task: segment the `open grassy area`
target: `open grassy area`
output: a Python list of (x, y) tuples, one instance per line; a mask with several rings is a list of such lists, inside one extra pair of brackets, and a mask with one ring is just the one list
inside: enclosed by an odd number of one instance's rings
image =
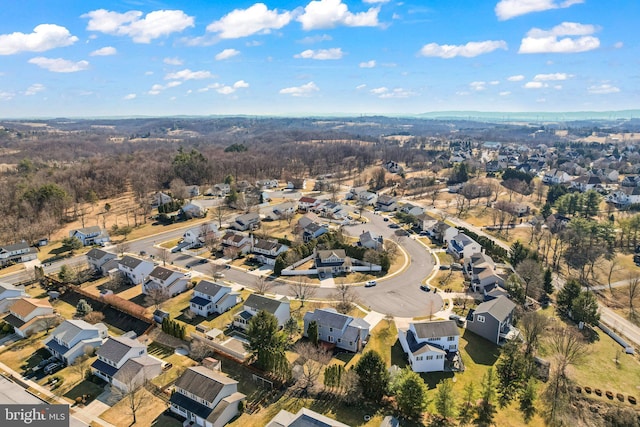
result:
[(6, 267), (0, 269), (0, 277), (2, 276), (11, 274), (19, 272), (25, 269), (25, 268), (24, 264), (19, 263)]
[(465, 277), (461, 271), (441, 270), (437, 272), (435, 279), (430, 282), (442, 290), (449, 289), (454, 292), (465, 292)]
[(438, 251), (440, 252), (436, 252), (436, 256), (437, 256), (441, 264), (448, 264), (446, 265), (453, 263), (454, 261), (453, 257), (449, 254), (443, 251)]
[(42, 342), (47, 333), (41, 332), (24, 339), (19, 340), (5, 347), (0, 354), (0, 358), (4, 364), (21, 373), (23, 372), (22, 366), (25, 364), (31, 367), (39, 362), (43, 358), (33, 359), (33, 358), (27, 363), (31, 356), (37, 353), (39, 349), (43, 348)]
[[(146, 396), (145, 403), (136, 414), (137, 421), (135, 425), (144, 426), (149, 426), (154, 425), (154, 420), (160, 416), (167, 406), (164, 401), (143, 389), (141, 392)], [(106, 421), (118, 427), (129, 427), (133, 419), (126, 399), (121, 400), (108, 410), (99, 416)]]
[(76, 384), (64, 394), (64, 397), (74, 402), (77, 397), (89, 396), (86, 400), (86, 405), (104, 391), (104, 387), (107, 383), (94, 375), (89, 378), (81, 381)]
[(163, 248), (170, 249), (174, 247), (178, 244), (181, 239), (180, 238), (176, 238), (176, 239), (165, 241), (160, 244), (161, 247)]

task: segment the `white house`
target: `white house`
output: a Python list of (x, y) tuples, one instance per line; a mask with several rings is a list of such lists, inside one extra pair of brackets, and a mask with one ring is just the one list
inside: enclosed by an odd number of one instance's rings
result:
[(359, 236), (359, 244), (363, 247), (370, 249), (378, 250), (383, 248), (383, 237), (376, 234), (370, 231), (366, 231)]
[(254, 238), (253, 240), (252, 251), (257, 261), (267, 265), (273, 266), (278, 255), (288, 250), (288, 246), (280, 243), (276, 240), (268, 239)]
[(175, 387), (170, 399), (170, 410), (186, 418), (188, 423), (201, 427), (222, 427), (239, 414), (239, 403), (245, 399), (245, 395), (237, 391), (238, 381), (232, 379), (220, 372), (215, 371), (203, 366), (195, 366), (187, 369), (175, 382)]
[(101, 346), (108, 336), (108, 332), (107, 328), (104, 324), (100, 323), (93, 325), (83, 320), (77, 320), (66, 320), (55, 329), (44, 341), (44, 345), (50, 352), (54, 356), (63, 362), (67, 365), (73, 364), (76, 358), (85, 354), (88, 349), (94, 349)]
[(165, 295), (172, 297), (186, 291), (189, 280), (187, 276), (183, 272), (160, 266), (156, 266), (142, 285), (142, 294), (148, 294), (153, 289), (161, 289)]
[(378, 197), (376, 194), (368, 191), (364, 191), (357, 194), (357, 196), (358, 200), (367, 205), (371, 205), (372, 206), (376, 204)]
[(109, 262), (117, 259), (117, 255), (103, 250), (98, 248), (92, 248), (86, 255), (89, 266), (95, 271), (102, 275), (106, 275), (110, 269), (117, 265), (113, 262)]
[(247, 234), (242, 233), (233, 231), (227, 231), (222, 238), (222, 243), (224, 246), (238, 249), (241, 253), (245, 254), (251, 252), (251, 246), (252, 238)]
[(221, 314), (229, 310), (241, 301), (239, 293), (233, 292), (231, 287), (218, 283), (205, 280), (201, 280), (194, 288), (193, 296), (190, 301), (190, 310), (201, 316), (206, 317), (214, 313)]
[(636, 204), (640, 203), (640, 187), (622, 187), (622, 188), (611, 193), (605, 197), (606, 202), (611, 203), (619, 207), (625, 207), (631, 204)]
[(256, 213), (249, 213), (237, 216), (231, 226), (233, 228), (240, 231), (253, 230), (259, 227), (260, 223), (260, 216)]
[(385, 212), (391, 212), (395, 211), (398, 207), (398, 202), (396, 198), (386, 194), (383, 194), (378, 197), (376, 204), (376, 209)]
[(231, 192), (231, 188), (230, 184), (224, 183), (219, 183), (214, 185), (213, 189), (216, 195), (220, 197), (226, 196), (227, 195)]
[(154, 263), (133, 256), (125, 255), (118, 263), (118, 270), (134, 285), (142, 284), (153, 270), (155, 267)]
[(186, 218), (202, 218), (206, 215), (207, 211), (203, 204), (197, 201), (191, 201), (184, 206), (180, 209)]
[(597, 176), (581, 176), (571, 181), (570, 187), (577, 190), (581, 192), (585, 192), (589, 190), (592, 190), (597, 188), (602, 187), (603, 184), (601, 178)]
[(270, 189), (277, 188), (279, 184), (277, 179), (266, 179), (264, 180), (259, 180), (256, 182), (256, 186), (262, 189)]
[(98, 357), (91, 365), (92, 372), (96, 375), (122, 391), (127, 391), (140, 385), (160, 375), (162, 371), (162, 361), (147, 354), (147, 346), (126, 334), (118, 337), (109, 337), (96, 352)]
[(485, 292), (485, 288), (492, 289), (495, 285), (504, 286), (504, 279), (497, 274), (495, 263), (489, 255), (482, 253), (475, 253), (465, 259), (465, 271), (471, 280), (471, 287), (476, 292)]
[(324, 309), (316, 309), (312, 312), (307, 312), (304, 316), (304, 336), (308, 338), (308, 330), (310, 322), (316, 322), (318, 326), (318, 336), (320, 340), (331, 344), (335, 344), (336, 347), (353, 352), (357, 352), (361, 350), (369, 335), (370, 324), (362, 319), (339, 313), (334, 308), (328, 308)]
[(235, 315), (233, 325), (245, 331), (248, 326), (250, 319), (258, 313), (263, 310), (273, 315), (277, 318), (279, 327), (282, 328), (286, 322), (290, 317), (290, 300), (286, 297), (282, 297), (279, 299), (271, 298), (263, 295), (255, 294), (251, 294), (243, 304), (243, 311)]
[(466, 257), (470, 257), (473, 253), (481, 252), (482, 248), (480, 244), (465, 234), (460, 232), (459, 231), (448, 243), (447, 252), (452, 254), (461, 259)]
[(302, 196), (298, 201), (298, 209), (303, 211), (307, 211), (312, 209), (320, 203), (318, 199), (306, 196)]
[(15, 301), (9, 308), (9, 314), (4, 319), (4, 321), (14, 327), (14, 330), (17, 335), (23, 338), (29, 334), (38, 332), (48, 328), (58, 317), (54, 312), (53, 308), (48, 300), (23, 297)]
[(14, 244), (0, 246), (0, 266), (4, 266), (12, 263), (23, 262), (34, 260), (37, 258), (37, 250), (34, 248), (29, 246), (26, 242), (22, 241)]
[(23, 297), (28, 297), (24, 289), (24, 287), (2, 282), (0, 282), (0, 313), (4, 313), (8, 311), (10, 306), (16, 302), (19, 299)]
[(108, 242), (110, 239), (107, 231), (102, 229), (98, 226), (93, 226), (72, 230), (69, 232), (69, 236), (77, 238), (81, 241), (84, 246), (94, 245), (95, 244), (102, 244)]
[(402, 347), (407, 355), (411, 367), (414, 372), (436, 372), (445, 370), (445, 361), (458, 351), (459, 343), (459, 330), (454, 320), (445, 320), (447, 321), (423, 322), (414, 322), (410, 323), (408, 328), (400, 328), (398, 331), (398, 337)]
[(217, 224), (213, 222), (207, 222), (209, 223), (204, 223), (199, 226), (189, 229), (183, 234), (183, 242), (187, 243), (186, 248), (198, 247), (202, 246), (206, 242), (209, 237), (217, 237), (220, 235)]
[(572, 178), (565, 172), (557, 169), (553, 169), (548, 171), (543, 175), (542, 182), (549, 185), (557, 184), (561, 184), (567, 182)]

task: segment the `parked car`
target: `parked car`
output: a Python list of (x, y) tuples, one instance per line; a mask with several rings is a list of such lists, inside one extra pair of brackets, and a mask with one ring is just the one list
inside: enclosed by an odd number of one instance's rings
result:
[(390, 221), (389, 220), (389, 218), (387, 217), (383, 217), (383, 221), (386, 222)]
[(450, 266), (452, 270), (461, 271), (463, 270), (463, 266), (461, 264), (457, 263), (452, 263)]
[(420, 286), (420, 289), (427, 292), (431, 291), (431, 287), (428, 285), (425, 284)]
[(449, 317), (450, 320), (454, 320), (458, 326), (464, 326), (465, 322), (465, 319), (460, 316), (455, 314), (451, 314)]
[(62, 369), (64, 367), (63, 363), (55, 362), (48, 365), (44, 368), (44, 372), (47, 376), (48, 375), (52, 374)]
[(374, 280), (370, 280), (365, 283), (365, 287), (372, 287), (377, 285), (377, 282)]
[(202, 264), (208, 263), (208, 259), (204, 258), (203, 258), (201, 259), (200, 259), (199, 263)]
[(400, 226), (398, 224), (394, 223), (390, 224), (389, 223), (389, 228), (396, 229), (400, 228)]
[(225, 274), (221, 272), (215, 272), (213, 276), (215, 277), (213, 278), (224, 278), (225, 276)]
[(452, 267), (449, 265), (445, 264), (441, 264), (439, 267), (440, 270), (448, 270)]

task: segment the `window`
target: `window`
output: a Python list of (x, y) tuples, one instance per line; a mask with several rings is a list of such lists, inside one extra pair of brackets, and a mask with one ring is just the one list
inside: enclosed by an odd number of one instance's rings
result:
[(329, 329), (329, 332), (333, 332), (333, 328), (331, 326)]
[(416, 359), (416, 361), (421, 361), (423, 360), (423, 356), (417, 356)]
[(427, 357), (426, 355), (426, 360), (433, 360), (433, 356), (432, 355), (428, 355)]
[(438, 355), (437, 354), (436, 359), (443, 359), (444, 356), (442, 355)]
[(449, 336), (447, 339), (447, 341), (454, 341), (455, 339), (455, 337), (453, 336)]
[(329, 343), (333, 343), (334, 341), (334, 337), (332, 336), (328, 336), (328, 341)]
[(342, 342), (340, 337), (338, 340), (338, 343), (341, 343)]
[(449, 350), (456, 350), (456, 346), (457, 347), (455, 344), (451, 344), (450, 346), (449, 344)]
[(485, 316), (481, 315), (477, 315), (476, 318), (477, 321), (481, 323), (484, 323), (485, 321)]
[(431, 337), (433, 338), (428, 338), (428, 340), (429, 342), (438, 341), (441, 339), (437, 337), (435, 338)]

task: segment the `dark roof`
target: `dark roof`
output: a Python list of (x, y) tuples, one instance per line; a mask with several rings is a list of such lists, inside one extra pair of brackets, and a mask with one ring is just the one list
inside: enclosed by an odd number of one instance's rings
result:
[(345, 259), (346, 257), (346, 253), (344, 249), (336, 249), (332, 250), (319, 250), (318, 253), (318, 259), (323, 260), (330, 257), (334, 255), (338, 258)]
[(247, 321), (250, 319), (251, 319), (252, 315), (251, 313), (245, 310), (242, 311), (236, 315), (236, 316), (241, 318)]
[(97, 359), (92, 363), (91, 367), (92, 367), (105, 374), (112, 377), (118, 370), (117, 368), (106, 363), (98, 359)]
[(161, 266), (156, 266), (152, 272), (150, 273), (150, 277), (153, 277), (163, 281), (169, 278), (172, 274), (178, 272)]
[(204, 306), (208, 305), (211, 301), (205, 298), (198, 296), (194, 296), (189, 302), (200, 306)]
[(475, 312), (476, 314), (485, 313), (489, 314), (493, 317), (499, 321), (504, 321), (515, 308), (516, 304), (503, 295), (498, 298), (488, 301), (482, 303), (476, 307)]
[(421, 342), (417, 341), (413, 331), (407, 329), (406, 335), (407, 343), (412, 354), (416, 355), (430, 351), (444, 351), (440, 347), (429, 343), (425, 341)]
[(45, 347), (57, 352), (62, 355), (66, 353), (69, 349), (69, 348), (65, 346), (58, 343), (55, 339), (52, 339), (45, 343)]
[(251, 294), (247, 299), (244, 304), (245, 306), (250, 307), (258, 311), (263, 310), (273, 314), (280, 306), (284, 302), (288, 302), (285, 300), (278, 300), (261, 295), (255, 294)]
[(263, 250), (270, 251), (278, 248), (278, 247), (282, 245), (278, 242), (273, 240), (261, 239), (256, 239), (254, 243), (254, 248), (262, 249)]
[(93, 248), (85, 255), (89, 258), (99, 260), (108, 255), (113, 255), (115, 258), (115, 255), (105, 251), (97, 248)]
[(438, 338), (448, 336), (458, 336), (460, 335), (458, 327), (456, 325), (455, 321), (451, 320), (444, 320), (446, 321), (425, 322), (413, 323), (418, 339)]
[(212, 297), (216, 295), (225, 286), (218, 283), (213, 282), (206, 280), (202, 280), (194, 287), (194, 292), (196, 291), (206, 295), (212, 296)]
[(238, 383), (236, 381), (220, 373), (211, 370), (203, 366), (195, 366), (187, 369), (177, 380), (175, 384), (178, 387), (208, 402), (213, 402), (225, 385)]
[(118, 364), (121, 360), (131, 348), (145, 346), (141, 343), (128, 337), (111, 337), (97, 350), (97, 355)]
[(201, 418), (206, 419), (213, 410), (213, 409), (206, 406), (195, 401), (179, 392), (176, 392), (171, 395), (170, 401), (171, 403), (197, 415), (197, 416)]
[(352, 320), (351, 316), (341, 314), (336, 311), (332, 309), (317, 309), (313, 312), (307, 312), (305, 317), (309, 316), (309, 320), (315, 321), (320, 325), (335, 328), (342, 330), (344, 326)]
[(137, 266), (143, 262), (143, 260), (138, 258), (127, 255), (126, 254), (119, 262), (119, 264), (121, 264), (134, 270)]
[(5, 251), (9, 252), (22, 249), (26, 249), (30, 247), (26, 242), (18, 242), (20, 243), (11, 244), (0, 247)]
[(26, 323), (14, 315), (10, 314), (3, 318), (5, 322), (9, 324), (15, 328), (19, 328), (25, 324)]

